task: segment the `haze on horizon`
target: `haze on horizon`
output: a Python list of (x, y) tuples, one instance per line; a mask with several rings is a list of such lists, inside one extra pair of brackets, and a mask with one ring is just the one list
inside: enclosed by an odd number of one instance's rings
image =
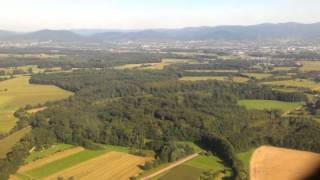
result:
[(320, 17), (320, 0), (270, 0), (266, 1), (248, 0), (227, 0), (223, 1), (219, 0), (23, 0), (0, 0), (1, 5), (0, 10), (0, 29), (4, 30), (23, 31), (32, 31), (42, 29), (132, 29), (167, 28), (176, 28), (196, 26), (238, 25), (247, 25), (263, 23), (295, 22), (306, 23), (311, 23), (319, 21)]

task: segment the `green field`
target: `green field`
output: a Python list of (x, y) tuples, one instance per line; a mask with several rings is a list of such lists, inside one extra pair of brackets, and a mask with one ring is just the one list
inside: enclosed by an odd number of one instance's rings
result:
[[(41, 166), (25, 172), (17, 174), (17, 176), (23, 178), (23, 177), (42, 178), (63, 170), (67, 168), (71, 167), (80, 163), (91, 159), (95, 157), (99, 156), (108, 152), (115, 151), (117, 152), (128, 153), (130, 148), (128, 147), (117, 146), (107, 145), (99, 145), (104, 149), (100, 150), (85, 150), (72, 155), (66, 157)], [(34, 152), (28, 157), (26, 161), (29, 162), (36, 159), (42, 157), (40, 158), (46, 157), (56, 152), (73, 147), (73, 145), (63, 144), (58, 144), (39, 152)]]
[(57, 145), (52, 145), (52, 146), (46, 149), (39, 151), (34, 151), (27, 157), (26, 162), (27, 163), (28, 163), (35, 160), (45, 157), (46, 157), (57, 152), (74, 147), (73, 145), (65, 144), (55, 144)]
[(194, 149), (195, 152), (199, 152), (203, 151), (203, 149), (199, 147), (199, 146), (192, 142), (188, 141), (181, 141), (177, 143), (186, 144), (190, 146)]
[(1, 140), (0, 141), (0, 158), (4, 158), (9, 151), (10, 153), (11, 148), (18, 142), (20, 141), (20, 139), (24, 137), (27, 133), (31, 131), (31, 127), (27, 127), (25, 128), (20, 130), (16, 132)]
[(186, 180), (198, 180), (203, 171), (203, 170), (198, 168), (187, 165), (181, 165), (177, 167), (168, 172), (157, 178), (155, 179), (164, 180), (179, 180), (177, 179)]
[(211, 156), (199, 155), (199, 156), (192, 159), (193, 160), (188, 161), (185, 163), (183, 164), (187, 165), (204, 170), (214, 170), (218, 171), (219, 170), (223, 170), (225, 168), (223, 164), (222, 165), (222, 160), (215, 156)]
[[(172, 169), (157, 176), (151, 179), (155, 180), (157, 179), (161, 180), (182, 179), (194, 180), (198, 180), (202, 172), (209, 170), (217, 171), (228, 170), (223, 164), (223, 161), (219, 158), (215, 156), (211, 155), (200, 155)], [(153, 173), (158, 171), (172, 164), (173, 163), (165, 163), (155, 168), (150, 170), (143, 173), (143, 177)], [(200, 152), (204, 150), (199, 147), (199, 146), (192, 142), (186, 141), (180, 141), (182, 142), (178, 142), (178, 143), (190, 145), (196, 152)], [(227, 177), (231, 172), (227, 171)]]
[[(228, 168), (223, 165), (222, 160), (215, 156), (212, 156), (200, 155), (168, 171), (161, 174), (154, 178), (152, 179), (166, 180), (183, 179), (194, 180), (198, 180), (201, 174), (205, 171), (210, 170), (217, 171), (221, 171)], [(152, 170), (152, 172), (155, 172), (167, 166), (165, 165), (160, 167), (162, 168), (155, 168), (158, 170)], [(230, 173), (228, 170), (226, 176), (230, 175)], [(147, 173), (150, 174), (152, 173)]]
[(272, 100), (240, 100), (238, 103), (239, 105), (244, 106), (248, 109), (256, 109), (260, 110), (269, 109), (267, 110), (274, 109), (279, 109), (285, 112), (293, 110), (303, 105), (304, 104), (300, 102), (290, 103), (292, 102), (287, 102)]
[(256, 149), (252, 149), (247, 151), (246, 152), (238, 153), (236, 155), (239, 160), (243, 163), (244, 167), (247, 171), (248, 173), (249, 171), (250, 165), (250, 161), (251, 157), (255, 150)]
[(42, 178), (60, 171), (73, 166), (80, 163), (103, 154), (107, 151), (105, 150), (96, 151), (88, 150), (84, 150), (84, 151), (77, 153), (59, 160), (52, 162), (40, 167), (33, 169), (29, 171), (24, 172), (23, 174), (31, 177), (38, 178)]
[(125, 153), (129, 153), (130, 149), (130, 147), (119, 146), (107, 145), (101, 145), (104, 149), (105, 147), (106, 152), (114, 151), (119, 152)]
[(43, 103), (50, 101), (60, 100), (72, 95), (72, 93), (68, 91), (63, 90), (55, 86), (47, 85), (40, 85), (30, 84), (29, 82), (30, 76), (23, 76), (20, 77), (0, 82), (0, 133), (5, 133), (11, 130), (15, 125), (16, 120), (13, 114), (15, 111), (29, 104), (31, 105), (35, 105)]

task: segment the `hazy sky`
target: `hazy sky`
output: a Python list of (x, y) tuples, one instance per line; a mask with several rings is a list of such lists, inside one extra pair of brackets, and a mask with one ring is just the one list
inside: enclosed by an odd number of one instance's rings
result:
[(171, 28), (191, 26), (204, 26), (227, 25), (244, 25), (268, 22), (298, 22), (307, 23), (320, 21), (320, 0), (0, 0), (0, 29), (14, 30), (19, 31), (27, 31), (47, 28), (52, 29), (92, 28), (125, 29), (164, 28)]

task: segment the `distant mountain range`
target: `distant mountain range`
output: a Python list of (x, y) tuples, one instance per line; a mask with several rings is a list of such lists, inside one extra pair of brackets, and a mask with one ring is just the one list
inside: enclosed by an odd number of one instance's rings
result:
[(52, 41), (57, 42), (96, 41), (138, 40), (254, 40), (261, 39), (259, 40), (268, 39), (296, 39), (300, 40), (320, 39), (320, 23), (306, 24), (292, 23), (266, 24), (264, 24), (245, 26), (227, 26), (205, 27), (196, 27), (177, 29), (153, 29), (136, 31), (110, 30), (85, 29), (81, 30), (44, 30), (27, 33), (18, 33), (7, 31), (0, 31), (0, 40), (13, 41)]

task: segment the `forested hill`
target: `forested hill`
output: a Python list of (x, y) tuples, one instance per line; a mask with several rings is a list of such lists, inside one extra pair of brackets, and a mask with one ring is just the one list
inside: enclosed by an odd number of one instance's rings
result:
[(289, 23), (270, 24), (266, 23), (264, 24), (245, 26), (227, 26), (205, 27), (194, 27), (178, 29), (156, 29), (119, 31), (115, 30), (112, 31), (108, 30), (102, 31), (104, 30), (93, 30), (90, 34), (90, 30), (86, 30), (86, 35), (78, 31), (56, 30), (44, 30), (27, 33), (11, 33), (4, 31), (0, 33), (0, 40), (11, 41), (23, 41), (27, 40), (32, 41), (43, 41), (66, 42), (82, 42), (86, 41), (93, 42), (127, 40), (154, 40), (158, 41), (181, 40), (257, 40), (276, 39), (309, 40), (320, 39), (320, 23), (309, 24)]
[(100, 33), (93, 36), (96, 40), (103, 39), (114, 39), (149, 40), (247, 40), (270, 39), (307, 39), (320, 38), (320, 23), (310, 24), (289, 23), (271, 24), (264, 24), (255, 25), (247, 26), (228, 26), (206, 27), (198, 27), (178, 29), (161, 29), (147, 30), (135, 32), (112, 32)]

